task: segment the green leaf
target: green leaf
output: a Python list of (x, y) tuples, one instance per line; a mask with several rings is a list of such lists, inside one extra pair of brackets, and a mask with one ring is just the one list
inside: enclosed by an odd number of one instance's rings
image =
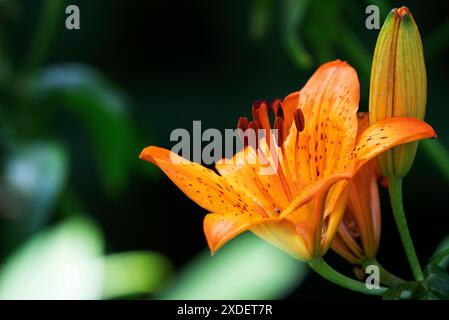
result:
[(432, 258), (430, 262), (430, 264), (437, 264), (446, 270), (449, 266), (449, 236), (446, 236), (440, 243), (435, 250)]
[(445, 270), (439, 266), (434, 264), (431, 264), (426, 267), (425, 274), (426, 274), (425, 281), (425, 285), (428, 290), (432, 292), (432, 295), (441, 299), (449, 300), (449, 276)]
[(309, 0), (286, 0), (283, 4), (283, 16), (282, 20), (284, 24), (282, 32), (284, 44), (291, 58), (298, 68), (302, 69), (306, 69), (311, 67), (313, 60), (311, 56), (304, 46), (302, 39), (298, 31), (301, 29), (304, 18), (306, 15), (309, 5)]
[(341, 21), (340, 21), (342, 6), (341, 2), (335, 1), (330, 1), (326, 2), (326, 5), (320, 5), (320, 2), (315, 1), (311, 1), (308, 8), (307, 23), (304, 27), (304, 36), (309, 44), (309, 48), (313, 53), (315, 63), (320, 64), (335, 59), (335, 47), (334, 49), (335, 40), (339, 40), (338, 33)]
[(414, 282), (407, 282), (400, 285), (393, 287), (389, 288), (383, 295), (383, 299), (386, 300), (412, 299), (416, 297), (416, 292), (420, 291), (422, 286), (418, 283)]
[(67, 179), (68, 159), (65, 149), (60, 144), (51, 142), (36, 142), (19, 146), (13, 149), (6, 160), (3, 172), (3, 178), (0, 183), (0, 193), (7, 215), (12, 218), (17, 218), (19, 223), (25, 226), (25, 234), (35, 230), (47, 221), (55, 203)]
[(422, 149), (433, 163), (433, 164), (440, 172), (443, 178), (445, 178), (448, 183), (449, 179), (449, 151), (447, 147), (443, 143), (440, 139), (431, 139), (427, 140), (424, 140), (419, 144)]
[(84, 218), (74, 218), (55, 227), (42, 232), (34, 237), (19, 250), (10, 257), (5, 260), (0, 272), (0, 299), (100, 299), (102, 291), (102, 264), (92, 263), (103, 252), (103, 240), (98, 229), (91, 221)]
[(424, 40), (424, 48), (426, 48), (425, 53), (428, 62), (436, 58), (448, 47), (449, 27), (449, 20), (446, 20), (439, 25), (430, 32), (428, 34)]
[(168, 291), (159, 298), (163, 299), (274, 299), (284, 297), (302, 281), (308, 270), (307, 265), (295, 260), (283, 252), (250, 234), (244, 234), (233, 240), (213, 256), (208, 252), (202, 253), (186, 268)]
[(263, 39), (266, 35), (270, 25), (272, 16), (272, 4), (271, 0), (252, 0), (251, 6), (249, 30), (250, 35), (253, 40), (256, 41)]
[(82, 121), (90, 133), (97, 162), (97, 167), (103, 188), (108, 192), (114, 193), (124, 187), (128, 179), (130, 164), (137, 159), (140, 150), (136, 144), (136, 138), (126, 106), (127, 102), (118, 89), (112, 86), (100, 73), (85, 65), (69, 64), (65, 65), (57, 65), (44, 69), (34, 80), (32, 88), (33, 95), (42, 102), (50, 101), (59, 106), (63, 106)]
[(168, 260), (163, 256), (154, 252), (129, 252), (110, 255), (103, 258), (103, 264), (105, 273), (104, 275), (103, 298), (107, 299), (121, 297), (138, 294), (147, 294), (158, 290), (164, 285), (171, 270), (171, 266)]

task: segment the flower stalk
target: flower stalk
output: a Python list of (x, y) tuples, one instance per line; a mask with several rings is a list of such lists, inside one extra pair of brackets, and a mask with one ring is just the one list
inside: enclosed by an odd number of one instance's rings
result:
[(363, 261), (362, 265), (365, 270), (367, 266), (373, 265), (377, 266), (379, 268), (380, 278), (380, 282), (385, 285), (389, 287), (394, 287), (402, 284), (406, 282), (406, 281), (400, 278), (392, 273), (386, 269), (374, 258), (370, 259), (368, 259), (364, 261)]
[(377, 289), (375, 288), (371, 289), (367, 287), (365, 283), (355, 280), (344, 275), (340, 273), (327, 264), (322, 257), (313, 259), (309, 262), (309, 266), (316, 272), (320, 275), (327, 280), (347, 289), (365, 294), (372, 295), (382, 295), (386, 290), (386, 288), (382, 288)]
[(402, 196), (402, 178), (394, 177), (389, 177), (389, 191), (390, 199), (394, 217), (403, 245), (405, 251), (410, 265), (415, 279), (419, 281), (423, 280), (423, 274), (412, 240), (409, 229), (407, 223), (404, 210)]

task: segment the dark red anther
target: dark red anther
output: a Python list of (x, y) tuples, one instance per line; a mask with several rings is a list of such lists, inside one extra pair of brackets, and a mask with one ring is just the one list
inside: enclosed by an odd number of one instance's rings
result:
[(239, 129), (238, 131), (238, 135), (244, 146), (245, 147), (246, 147), (248, 143), (245, 134), (245, 132), (248, 128), (248, 121), (247, 117), (240, 117), (238, 120), (237, 128)]
[(252, 112), (253, 120), (259, 122), (259, 123), (261, 122), (260, 115), (261, 108), (265, 106), (266, 107), (267, 105), (266, 101), (261, 99), (262, 100), (257, 100), (253, 103), (252, 108)]
[(295, 125), (298, 131), (301, 132), (304, 130), (305, 124), (305, 120), (304, 115), (301, 109), (299, 108), (297, 108), (294, 112), (294, 119)]
[(271, 102), (270, 107), (271, 111), (276, 115), (278, 109), (282, 104), (281, 100), (278, 98), (275, 99)]
[(238, 124), (237, 128), (242, 130), (243, 132), (247, 130), (248, 128), (249, 122), (247, 117), (240, 117), (238, 120)]
[(275, 116), (275, 117), (279, 117), (284, 118), (284, 114), (282, 105), (282, 101), (278, 98), (271, 103), (270, 108), (273, 112)]
[(284, 114), (283, 110), (282, 105), (279, 105), (278, 109), (277, 107), (277, 111), (275, 115), (277, 117), (279, 117), (284, 118)]
[(259, 128), (259, 126), (257, 122), (255, 121), (250, 121), (248, 125), (248, 129), (254, 130), (256, 131), (256, 135)]

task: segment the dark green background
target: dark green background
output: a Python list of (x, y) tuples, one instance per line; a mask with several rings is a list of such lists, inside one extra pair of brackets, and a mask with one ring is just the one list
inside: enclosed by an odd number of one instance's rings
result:
[[(98, 164), (105, 163), (114, 155), (98, 151), (83, 121), (66, 111), (58, 111), (57, 101), (51, 117), (45, 120), (48, 110), (39, 103), (23, 127), (9, 122), (16, 140), (57, 139), (68, 149), (70, 160), (69, 181), (43, 225), (63, 218), (71, 196), (76, 195), (76, 202), (98, 222), (105, 233), (108, 252), (142, 249), (161, 252), (172, 261), (177, 272), (198, 252), (207, 246), (201, 226), (205, 212), (186, 197), (155, 167), (137, 160), (140, 149), (148, 145), (170, 147), (169, 134), (175, 128), (192, 129), (192, 120), (201, 120), (204, 128), (234, 128), (239, 115), (249, 116), (252, 102), (258, 99), (272, 100), (299, 89), (321, 63), (338, 58), (349, 62), (358, 72), (361, 84), (361, 110), (367, 111), (370, 63), (378, 31), (365, 29), (365, 8), (369, 3), (381, 4), (381, 21), (397, 3), (390, 1), (311, 1), (296, 27), (289, 27), (288, 1), (268, 1), (268, 23), (258, 32), (252, 32), (255, 23), (263, 23), (257, 15), (257, 1), (230, 0), (226, 1), (86, 1), (70, 1), (81, 9), (81, 30), (65, 30), (63, 14), (57, 25), (55, 38), (44, 65), (71, 62), (86, 64), (98, 70), (123, 94), (133, 135), (123, 152), (129, 153), (129, 163), (117, 168), (127, 172), (123, 183), (111, 191), (97, 178)], [(437, 169), (429, 157), (420, 150), (413, 169), (405, 181), (404, 199), (410, 227), (419, 257), (425, 262), (448, 231), (448, 182)], [(410, 8), (420, 29), (424, 42), (428, 75), (428, 102), (426, 119), (435, 129), (442, 143), (449, 146), (448, 107), (449, 2), (428, 0), (401, 2)], [(41, 7), (41, 1), (19, 1), (18, 8), (4, 9), (0, 30), (10, 41), (8, 47), (12, 68), (18, 66), (29, 49), (30, 42)], [(411, 276), (392, 218), (385, 190), (382, 190), (383, 231), (379, 259), (388, 268), (404, 277)], [(330, 297), (367, 298), (332, 285), (311, 273), (300, 287), (289, 294), (290, 298)], [(287, 43), (293, 29), (295, 39), (302, 42), (311, 59), (310, 65), (299, 65)], [(27, 234), (10, 243), (3, 241), (0, 257), (5, 256), (31, 235)], [(11, 114), (20, 106), (14, 105), (7, 86), (2, 89), (2, 103)], [(350, 267), (331, 252), (328, 260), (342, 270), (350, 272)], [(10, 232), (10, 218), (0, 221)], [(115, 147), (113, 134), (106, 149)], [(31, 125), (38, 119), (45, 125)]]

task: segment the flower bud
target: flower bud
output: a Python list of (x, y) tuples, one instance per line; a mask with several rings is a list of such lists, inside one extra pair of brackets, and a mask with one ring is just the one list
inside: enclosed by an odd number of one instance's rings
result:
[[(388, 117), (413, 117), (423, 120), (425, 113), (427, 90), (426, 72), (421, 39), (418, 29), (411, 13), (405, 6), (390, 12), (380, 32), (375, 49), (371, 74), (369, 108), (371, 125)], [(414, 142), (398, 146), (379, 156), (379, 165), (382, 175), (389, 177), (404, 177), (410, 169), (413, 163), (417, 148), (419, 142)]]

